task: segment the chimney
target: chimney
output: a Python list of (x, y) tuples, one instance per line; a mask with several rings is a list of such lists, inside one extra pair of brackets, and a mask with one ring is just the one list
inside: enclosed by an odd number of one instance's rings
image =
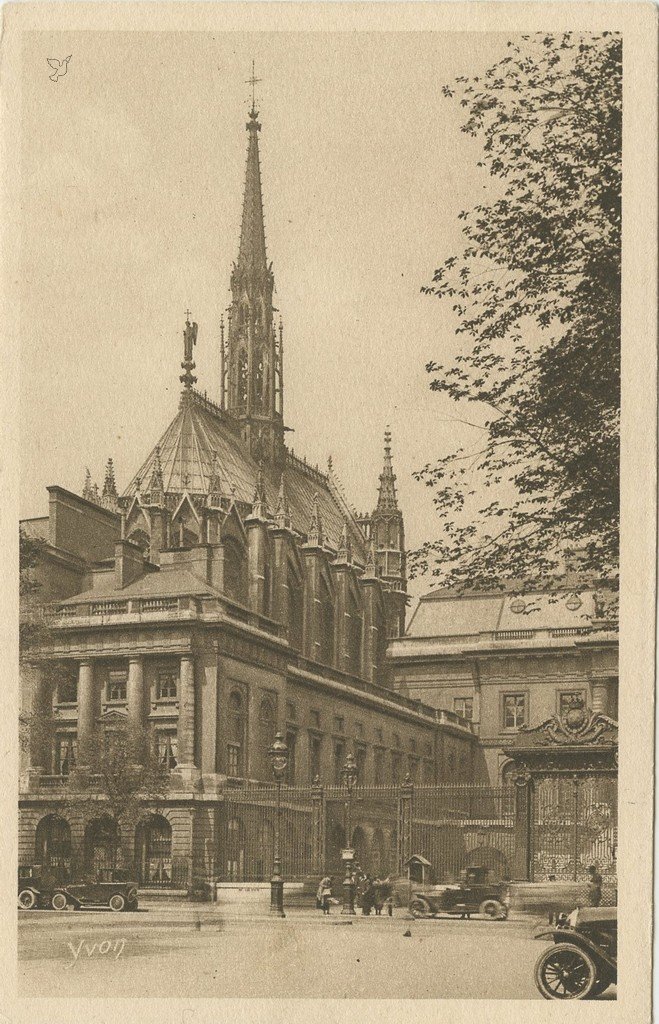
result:
[(115, 543), (115, 584), (117, 589), (122, 589), (143, 575), (144, 571), (144, 556), (138, 545), (126, 540)]

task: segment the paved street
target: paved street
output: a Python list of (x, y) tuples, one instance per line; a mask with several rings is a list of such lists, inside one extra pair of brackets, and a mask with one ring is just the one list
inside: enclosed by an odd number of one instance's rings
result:
[[(39, 996), (145, 996), (377, 998), (541, 998), (533, 982), (533, 965), (544, 945), (533, 937), (534, 922), (528, 918), (504, 922), (445, 920), (410, 921), (405, 918), (323, 917), (312, 911), (293, 910), (285, 920), (228, 916), (218, 908), (184, 904), (148, 907), (134, 914), (115, 914), (105, 911), (61, 912), (19, 912), (19, 984), (23, 994)], [(615, 998), (614, 988), (605, 997)]]

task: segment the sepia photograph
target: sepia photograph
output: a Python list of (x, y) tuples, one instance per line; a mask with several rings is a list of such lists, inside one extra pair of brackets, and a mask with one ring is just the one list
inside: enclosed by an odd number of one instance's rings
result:
[[(618, 965), (617, 917), (634, 924), (633, 859), (651, 850), (656, 339), (641, 319), (634, 340), (625, 322), (628, 186), (628, 42), (615, 5), (616, 18), (530, 25), (495, 13), (492, 5), (431, 4), (447, 17), (432, 29), (394, 23), (379, 32), (374, 5), (326, 5), (370, 16), (360, 27), (311, 3), (306, 23), (259, 21), (261, 4), (169, 5), (213, 9), (183, 30), (151, 14), (113, 27), (100, 6), (89, 22), (14, 28), (15, 111), (12, 299), (20, 313), (20, 346), (4, 361), (6, 386), (16, 393), (17, 569), (17, 705), (7, 733), (16, 749), (18, 791), (7, 794), (8, 822), (15, 816), (16, 986), (20, 999), (269, 1000), (483, 1000), (623, 1002), (635, 983)], [(626, 766), (648, 780), (635, 833), (624, 825), (619, 773)], [(633, 600), (645, 638), (635, 668), (620, 655)], [(640, 732), (622, 707), (635, 693), (650, 715)], [(488, 11), (487, 25), (449, 20), (466, 6)], [(649, 999), (649, 938), (644, 931), (638, 955)], [(625, 358), (642, 381), (636, 391), (624, 381)], [(651, 301), (654, 248), (645, 238)], [(651, 874), (645, 875), (645, 912), (650, 925)], [(634, 490), (647, 518), (633, 520)], [(505, 1019), (524, 1019), (526, 1001)]]

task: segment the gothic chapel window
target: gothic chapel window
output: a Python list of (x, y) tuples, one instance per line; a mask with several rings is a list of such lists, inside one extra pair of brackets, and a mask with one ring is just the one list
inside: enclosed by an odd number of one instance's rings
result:
[(320, 661), (324, 664), (330, 667), (333, 663), (334, 653), (334, 609), (332, 597), (324, 580), (321, 583), (321, 616), (320, 635), (319, 639), (320, 643)]
[(229, 737), (227, 748), (227, 775), (240, 778), (244, 773), (244, 750), (246, 730), (244, 703), (242, 695), (237, 691), (232, 691), (229, 697), (228, 712), (228, 733)]

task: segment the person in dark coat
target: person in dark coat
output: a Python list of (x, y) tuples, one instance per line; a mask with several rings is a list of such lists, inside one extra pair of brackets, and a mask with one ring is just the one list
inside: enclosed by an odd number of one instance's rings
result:
[(602, 897), (602, 876), (595, 865), (588, 866), (588, 875), (587, 890), (588, 904), (592, 907), (596, 907), (600, 906)]

